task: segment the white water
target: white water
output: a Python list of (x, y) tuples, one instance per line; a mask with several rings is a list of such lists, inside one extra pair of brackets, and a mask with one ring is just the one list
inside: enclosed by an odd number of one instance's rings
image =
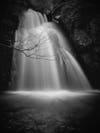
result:
[[(66, 40), (61, 32), (56, 25), (56, 24), (52, 23), (48, 23), (45, 14), (44, 16), (41, 14), (30, 9), (26, 12), (25, 12), (23, 16), (21, 17), (18, 29), (16, 32), (16, 37), (15, 41), (20, 43), (15, 43), (15, 47), (20, 49), (23, 51), (24, 49), (24, 54), (15, 50), (14, 53), (14, 58), (16, 73), (16, 78), (14, 83), (17, 89), (18, 90), (22, 91), (35, 90), (59, 90), (64, 89), (68, 90), (72, 89), (77, 90), (86, 90), (91, 88), (81, 68), (74, 57), (73, 56), (68, 41)], [(31, 57), (26, 57), (29, 56)]]

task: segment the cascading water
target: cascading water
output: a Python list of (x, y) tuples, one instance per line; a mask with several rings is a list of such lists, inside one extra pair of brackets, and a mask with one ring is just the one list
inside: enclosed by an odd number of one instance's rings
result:
[(16, 80), (14, 83), (18, 90), (24, 91), (25, 90), (54, 90), (67, 89), (84, 90), (89, 89), (91, 88), (82, 70), (77, 62), (73, 56), (68, 42), (58, 28), (55, 23), (48, 23), (45, 14), (44, 17), (41, 13), (33, 11), (34, 10), (29, 9), (28, 11), (24, 13), (20, 20), (19, 26), (16, 32), (15, 41), (16, 41), (15, 45), (15, 49), (13, 58), (14, 58), (16, 73)]

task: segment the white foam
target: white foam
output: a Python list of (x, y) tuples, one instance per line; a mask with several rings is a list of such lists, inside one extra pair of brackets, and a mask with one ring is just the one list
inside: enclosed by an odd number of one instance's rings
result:
[(47, 100), (52, 99), (58, 99), (61, 98), (59, 99), (64, 99), (72, 97), (76, 97), (81, 96), (90, 95), (86, 92), (80, 92), (82, 91), (76, 92), (68, 91), (64, 90), (56, 91), (47, 91), (43, 90), (45, 91), (9, 91), (6, 93), (20, 95), (25, 96), (41, 99), (49, 99)]

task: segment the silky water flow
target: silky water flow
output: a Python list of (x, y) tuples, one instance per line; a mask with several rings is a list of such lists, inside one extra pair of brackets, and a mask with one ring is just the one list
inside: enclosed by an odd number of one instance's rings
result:
[(29, 9), (28, 11), (24, 13), (20, 20), (18, 28), (15, 34), (15, 42), (14, 46), (15, 48), (13, 58), (13, 67), (14, 69), (12, 73), (13, 73), (13, 83), (16, 88), (16, 90), (23, 91), (42, 91), (46, 90), (47, 91), (72, 90), (76, 91), (78, 90), (82, 91), (84, 90), (91, 89), (90, 85), (85, 75), (80, 66), (74, 57), (71, 50), (69, 43), (60, 30), (57, 25), (52, 22), (48, 22), (46, 16), (41, 14), (41, 13), (33, 11), (34, 10)]

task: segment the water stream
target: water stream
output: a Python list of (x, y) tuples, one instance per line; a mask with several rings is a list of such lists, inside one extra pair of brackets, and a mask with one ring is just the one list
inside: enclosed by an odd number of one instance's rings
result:
[(84, 90), (91, 89), (90, 85), (85, 75), (80, 66), (74, 57), (71, 50), (69, 42), (67, 40), (56, 24), (48, 22), (46, 16), (41, 14), (41, 13), (33, 11), (34, 10), (29, 9), (28, 11), (24, 13), (20, 20), (18, 28), (16, 31), (15, 36), (15, 49), (19, 49), (18, 50), (14, 50), (13, 61), (14, 61), (15, 75), (14, 85), (15, 85), (17, 90), (23, 91), (34, 90), (55, 90), (63, 90), (61, 89), (68, 90)]

